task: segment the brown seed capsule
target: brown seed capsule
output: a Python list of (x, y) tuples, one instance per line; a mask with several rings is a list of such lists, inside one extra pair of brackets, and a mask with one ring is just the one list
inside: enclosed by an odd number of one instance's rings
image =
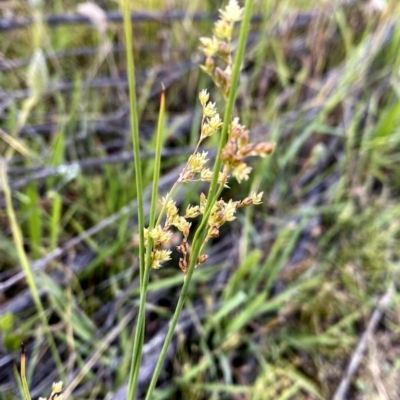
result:
[(275, 145), (274, 143), (264, 142), (260, 142), (262, 143), (258, 143), (254, 148), (253, 153), (256, 155), (268, 155), (272, 153), (275, 147)]
[(206, 60), (205, 64), (208, 70), (212, 71), (212, 69), (214, 65), (214, 61), (212, 57), (207, 57)]
[(251, 144), (248, 144), (244, 145), (240, 148), (239, 153), (241, 156), (246, 157), (250, 154), (253, 148), (253, 145)]
[(188, 249), (189, 248), (188, 243), (186, 239), (187, 238), (184, 238), (181, 245), (182, 245), (184, 249), (184, 253), (187, 253)]
[(216, 66), (214, 73), (216, 82), (223, 88), (228, 86), (229, 84), (229, 80), (230, 76), (224, 71), (221, 68), (217, 67)]
[(179, 261), (179, 266), (180, 268), (184, 273), (186, 275), (188, 268), (186, 260), (185, 260), (182, 258), (180, 258)]
[(221, 210), (216, 213), (216, 217), (215, 222), (220, 225), (222, 225), (225, 221), (226, 220), (225, 213), (223, 210)]
[(225, 42), (220, 42), (218, 47), (218, 51), (219, 51), (221, 57), (226, 57), (230, 55), (230, 50), (228, 44)]
[(250, 197), (245, 198), (243, 201), (242, 199), (241, 205), (244, 206), (248, 206), (252, 204), (253, 204), (253, 199)]
[(190, 230), (192, 223), (189, 223), (187, 227), (187, 231), (184, 232), (185, 237), (189, 237), (188, 236), (190, 232)]
[(209, 232), (209, 236), (213, 238), (218, 237), (219, 235), (219, 230), (217, 226), (212, 226), (214, 227), (210, 228)]
[(204, 255), (200, 255), (197, 259), (197, 265), (198, 265), (202, 264), (206, 262), (209, 256), (206, 254), (202, 254)]

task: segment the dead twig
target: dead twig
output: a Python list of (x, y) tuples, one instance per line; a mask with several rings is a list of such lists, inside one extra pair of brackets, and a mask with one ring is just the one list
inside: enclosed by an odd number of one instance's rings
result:
[[(27, 185), (32, 182), (37, 182), (53, 176), (60, 176), (70, 173), (67, 171), (86, 171), (89, 169), (105, 167), (105, 165), (116, 164), (127, 162), (131, 162), (133, 159), (133, 153), (126, 151), (119, 154), (96, 158), (91, 158), (84, 160), (67, 163), (53, 167), (34, 168), (30, 168), (25, 171), (30, 173), (28, 176), (12, 181), (10, 186), (13, 190), (17, 190)], [(166, 149), (162, 151), (161, 157), (163, 158), (174, 157), (180, 155), (190, 155), (194, 149), (188, 148), (182, 148)], [(150, 159), (154, 157), (154, 152), (141, 152), (141, 159)], [(22, 172), (22, 169), (19, 168), (14, 171), (10, 169), (9, 176)], [(209, 151), (211, 155), (214, 152), (210, 149)]]
[(394, 288), (392, 284), (390, 286), (384, 295), (380, 299), (377, 307), (373, 313), (369, 321), (366, 329), (360, 339), (351, 357), (349, 364), (343, 377), (333, 397), (333, 400), (346, 400), (346, 395), (351, 382), (361, 363), (369, 339), (373, 334), (390, 303), (394, 295)]
[[(149, 11), (132, 13), (131, 18), (132, 22), (137, 23), (157, 22), (164, 23), (170, 23), (176, 21), (181, 21), (188, 18), (193, 21), (214, 21), (218, 18), (216, 13), (197, 12), (193, 13), (189, 13), (177, 10), (169, 10), (164, 12), (153, 12)], [(45, 22), (50, 26), (85, 24), (90, 24), (91, 22), (89, 18), (81, 14), (65, 14), (61, 15), (52, 15), (45, 18)], [(0, 19), (0, 32), (25, 28), (30, 26), (33, 22), (31, 18), (27, 17), (19, 17), (21, 18), (7, 19)], [(108, 23), (122, 23), (123, 17), (121, 13), (117, 12), (106, 12), (105, 15)], [(261, 22), (263, 19), (263, 15), (254, 15), (251, 22)], [(299, 19), (299, 24), (303, 22), (306, 19), (308, 24), (309, 19), (304, 17), (303, 13), (295, 16)]]

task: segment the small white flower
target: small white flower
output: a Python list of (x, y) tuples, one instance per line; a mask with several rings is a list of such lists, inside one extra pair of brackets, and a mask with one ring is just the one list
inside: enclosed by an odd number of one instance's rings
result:
[(209, 94), (207, 90), (205, 89), (203, 89), (199, 94), (199, 99), (202, 106), (204, 108), (205, 105), (209, 99)]
[(203, 47), (201, 49), (207, 58), (208, 57), (213, 57), (218, 51), (219, 46), (219, 42), (217, 38), (214, 36), (213, 38), (203, 37), (199, 39)]
[(236, 22), (241, 20), (243, 16), (244, 8), (241, 8), (236, 0), (230, 0), (228, 5), (225, 8), (225, 10), (220, 9), (219, 11), (222, 19), (228, 22)]

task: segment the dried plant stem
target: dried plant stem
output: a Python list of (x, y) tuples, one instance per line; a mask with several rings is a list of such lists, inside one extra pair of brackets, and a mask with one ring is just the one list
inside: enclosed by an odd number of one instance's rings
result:
[(25, 400), (31, 400), (31, 398), (30, 394), (26, 377), (26, 358), (25, 347), (23, 343), (21, 349), (20, 368), (20, 372), (21, 380), (23, 391), (24, 397), (25, 395)]
[(394, 296), (394, 288), (391, 284), (385, 294), (380, 298), (379, 302), (370, 319), (365, 330), (360, 339), (351, 357), (349, 364), (341, 381), (333, 397), (333, 400), (343, 400), (347, 398), (347, 392), (352, 379), (356, 373), (362, 361), (362, 358), (367, 347), (368, 341), (373, 334), (381, 319), (392, 300)]

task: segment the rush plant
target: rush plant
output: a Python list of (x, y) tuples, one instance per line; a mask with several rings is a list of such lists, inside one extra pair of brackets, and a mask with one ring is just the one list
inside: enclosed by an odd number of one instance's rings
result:
[[(226, 202), (221, 196), (223, 189), (229, 185), (229, 179), (234, 178), (240, 183), (249, 178), (252, 169), (246, 162), (247, 158), (253, 156), (264, 157), (272, 153), (275, 144), (264, 142), (255, 144), (250, 141), (249, 132), (234, 113), (234, 104), (250, 21), (253, 0), (247, 0), (244, 8), (240, 7), (236, 0), (230, 0), (228, 5), (219, 11), (219, 20), (214, 24), (213, 37), (200, 37), (201, 49), (205, 56), (205, 63), (201, 67), (213, 80), (222, 93), (225, 104), (223, 121), (215, 103), (210, 101), (209, 92), (205, 89), (198, 94), (202, 110), (199, 138), (194, 150), (173, 186), (165, 197), (161, 199), (162, 208), (156, 218), (156, 201), (158, 197), (158, 184), (165, 100), (162, 94), (157, 136), (152, 198), (149, 226), (145, 228), (143, 224), (143, 201), (138, 199), (139, 210), (138, 227), (139, 225), (140, 279), (140, 304), (135, 333), (127, 399), (135, 399), (144, 338), (145, 314), (145, 304), (150, 271), (161, 267), (164, 262), (171, 259), (171, 238), (174, 230), (181, 231), (182, 239), (176, 249), (180, 255), (179, 266), (183, 273), (183, 284), (174, 314), (169, 324), (169, 329), (150, 383), (147, 392), (146, 399), (151, 399), (181, 312), (195, 268), (207, 260), (206, 244), (219, 235), (221, 226), (235, 219), (236, 212), (240, 208), (261, 203), (263, 193), (252, 193), (243, 199), (230, 199)], [(136, 113), (136, 105), (133, 57), (131, 53), (132, 45), (132, 33), (129, 15), (129, 1), (124, 1), (124, 23), (128, 63), (132, 130), (135, 159), (137, 194), (143, 193), (139, 152), (138, 121)], [(182, 213), (178, 208), (173, 195), (178, 185), (191, 183), (197, 181), (209, 182), (208, 194), (200, 193), (198, 203), (187, 207)], [(219, 144), (214, 164), (210, 169), (208, 165), (207, 152), (201, 151), (200, 147), (204, 140), (213, 135), (219, 135)], [(237, 47), (234, 52), (232, 42), (235, 23), (242, 21)], [(193, 235), (193, 239), (189, 242), (193, 218), (201, 218)]]
[[(140, 289), (140, 302), (138, 316), (136, 322), (128, 387), (127, 399), (135, 399), (142, 354), (146, 319), (145, 308), (149, 278), (152, 269), (158, 269), (171, 259), (172, 236), (177, 230), (181, 235), (181, 240), (176, 249), (180, 256), (178, 266), (183, 274), (183, 283), (178, 301), (145, 398), (151, 399), (180, 315), (186, 299), (193, 274), (196, 268), (208, 260), (207, 245), (210, 240), (219, 236), (221, 226), (236, 219), (236, 213), (241, 208), (261, 204), (263, 193), (253, 192), (241, 199), (224, 200), (221, 196), (223, 189), (229, 187), (230, 179), (235, 179), (239, 184), (249, 179), (252, 169), (247, 163), (249, 157), (266, 157), (274, 151), (274, 144), (268, 142), (252, 143), (247, 128), (240, 123), (240, 118), (234, 113), (234, 105), (250, 21), (253, 0), (247, 0), (243, 9), (236, 0), (230, 0), (228, 5), (219, 11), (219, 18), (214, 27), (212, 37), (200, 37), (200, 48), (206, 59), (201, 69), (210, 76), (222, 94), (223, 104), (219, 107), (210, 100), (210, 93), (205, 89), (201, 90), (198, 97), (202, 108), (202, 116), (199, 128), (199, 137), (193, 151), (175, 182), (165, 197), (159, 198), (158, 189), (165, 109), (165, 94), (162, 92), (156, 141), (152, 195), (148, 226), (145, 226), (141, 159), (140, 155), (134, 60), (132, 52), (133, 47), (129, 0), (123, 0), (123, 6), (130, 102), (130, 115), (134, 160), (135, 164), (138, 218)], [(178, 185), (189, 185), (197, 181), (208, 182), (208, 193), (199, 193), (197, 204), (187, 206), (185, 210), (180, 210), (174, 197)], [(208, 137), (219, 135), (219, 143), (214, 163), (210, 166), (207, 152), (201, 150), (201, 146)], [(49, 399), (66, 399), (70, 392), (62, 394), (62, 382), (54, 383)], [(242, 22), (236, 48), (233, 47), (234, 25), (238, 22)], [(192, 221), (196, 218), (201, 219), (193, 233)], [(24, 384), (26, 398), (29, 399), (29, 392)], [(161, 202), (161, 209), (157, 211), (157, 202)], [(22, 373), (22, 383), (26, 382)]]

